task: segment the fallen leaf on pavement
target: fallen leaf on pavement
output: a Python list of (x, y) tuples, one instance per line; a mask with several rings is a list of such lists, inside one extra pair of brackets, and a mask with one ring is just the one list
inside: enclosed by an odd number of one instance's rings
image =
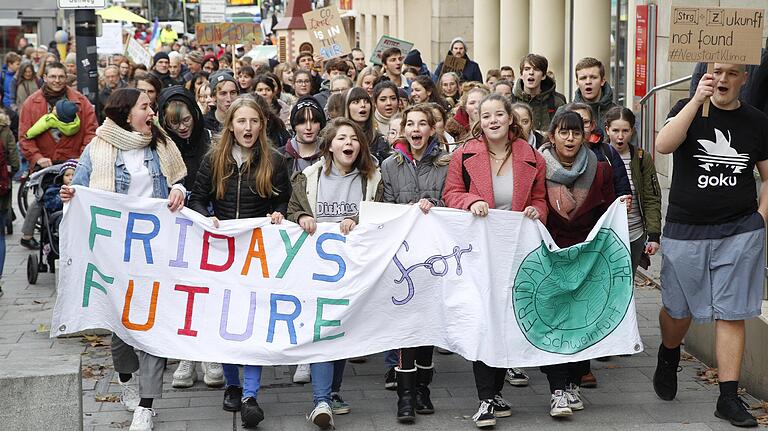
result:
[(116, 428), (120, 429), (129, 427), (131, 423), (131, 421), (127, 420), (126, 421), (118, 422), (114, 422), (116, 421), (111, 422), (109, 426), (111, 428)]
[(684, 361), (696, 361), (696, 358), (692, 355), (689, 353), (683, 351), (682, 353), (681, 351), (681, 360)]
[(698, 369), (697, 374), (698, 379), (710, 384), (718, 384), (718, 372), (717, 368), (709, 368), (705, 369)]
[(95, 401), (100, 402), (120, 402), (119, 395), (115, 394), (104, 394), (102, 395), (96, 395), (95, 397)]
[(49, 332), (49, 328), (47, 325), (43, 324), (39, 324), (35, 332), (38, 333), (45, 333)]

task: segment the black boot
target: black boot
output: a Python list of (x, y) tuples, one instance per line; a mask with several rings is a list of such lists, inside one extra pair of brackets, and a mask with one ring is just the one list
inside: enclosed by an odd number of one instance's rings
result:
[(396, 368), (398, 403), (397, 420), (402, 423), (411, 423), (415, 421), (415, 410), (415, 382), (417, 371), (415, 370), (402, 371)]
[(658, 350), (657, 364), (653, 379), (653, 386), (657, 396), (663, 400), (670, 401), (675, 398), (677, 390), (677, 376), (680, 359), (680, 345), (674, 349), (668, 349), (662, 343)]
[(423, 368), (417, 364), (415, 397), (415, 409), (418, 414), (434, 414), (434, 407), (430, 399), (430, 391), (428, 386), (431, 383), (434, 372), (433, 364), (427, 368)]

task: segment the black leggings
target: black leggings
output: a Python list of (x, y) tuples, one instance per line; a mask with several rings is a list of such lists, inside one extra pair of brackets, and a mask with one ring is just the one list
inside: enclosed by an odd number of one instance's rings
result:
[(590, 360), (583, 361), (551, 365), (540, 367), (540, 370), (547, 375), (550, 387), (552, 393), (557, 390), (565, 390), (568, 384), (574, 384), (580, 387), (581, 378), (590, 372)]
[(475, 361), (473, 364), (473, 371), (479, 400), (493, 399), (495, 395), (500, 394), (503, 388), (506, 371), (506, 368), (493, 368), (480, 361)]
[(431, 367), (432, 365), (433, 352), (434, 348), (433, 346), (419, 346), (421, 347), (404, 348), (399, 350), (399, 361), (398, 368), (401, 370), (411, 370), (415, 369), (417, 365), (423, 368)]

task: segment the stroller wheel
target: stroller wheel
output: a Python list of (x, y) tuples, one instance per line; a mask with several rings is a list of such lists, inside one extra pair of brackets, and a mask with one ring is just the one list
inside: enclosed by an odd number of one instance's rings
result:
[(39, 268), (39, 264), (38, 260), (37, 255), (33, 254), (29, 254), (27, 262), (27, 276), (29, 284), (36, 284)]

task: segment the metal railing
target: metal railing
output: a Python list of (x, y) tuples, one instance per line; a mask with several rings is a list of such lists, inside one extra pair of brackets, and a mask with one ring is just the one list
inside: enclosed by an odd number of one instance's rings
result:
[(684, 77), (658, 85), (649, 90), (645, 96), (639, 102), (641, 108), (640, 111), (640, 146), (647, 152), (652, 155), (655, 129), (655, 113), (651, 112), (647, 102), (661, 90), (692, 80), (692, 74)]

